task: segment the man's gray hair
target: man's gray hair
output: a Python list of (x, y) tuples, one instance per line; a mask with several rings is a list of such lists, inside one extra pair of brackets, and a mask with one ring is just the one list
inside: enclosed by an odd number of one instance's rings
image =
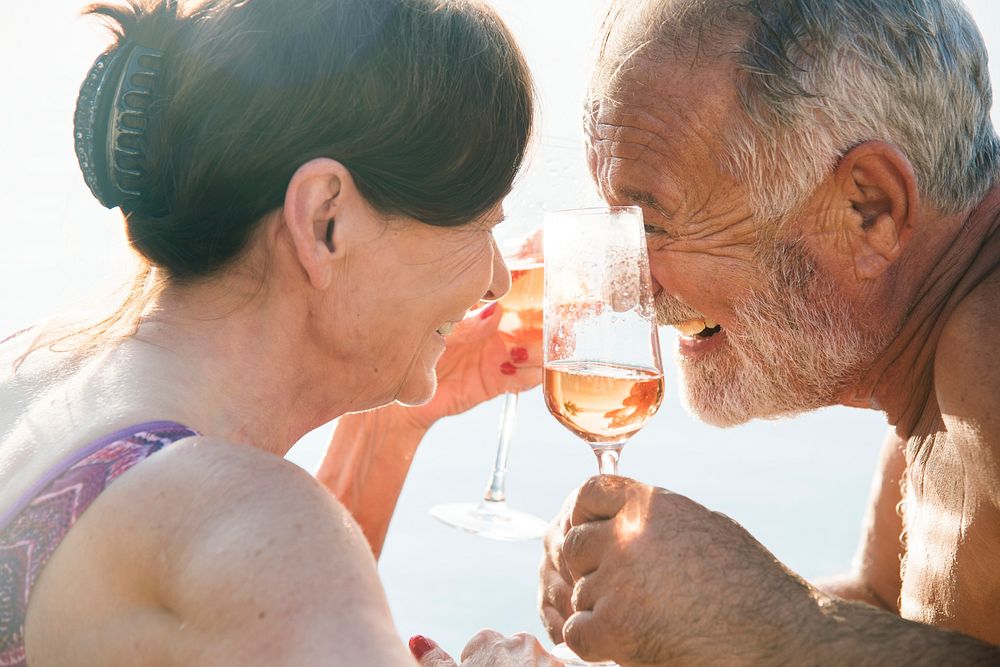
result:
[(719, 164), (747, 186), (758, 214), (763, 217), (780, 218), (799, 205), (832, 170), (843, 153), (866, 140), (882, 140), (898, 146), (914, 166), (920, 194), (943, 213), (955, 213), (975, 206), (1000, 175), (1000, 144), (989, 117), (992, 100), (985, 45), (972, 18), (958, 0), (615, 0), (605, 25), (604, 43), (596, 77), (613, 77), (629, 70), (627, 62), (636, 54), (652, 58), (703, 51), (724, 44), (735, 44), (732, 55), (737, 68), (736, 84), (744, 113), (725, 130), (727, 149)]

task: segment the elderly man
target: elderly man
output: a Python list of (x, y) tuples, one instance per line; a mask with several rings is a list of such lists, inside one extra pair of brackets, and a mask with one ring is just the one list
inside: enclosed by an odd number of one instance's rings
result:
[(856, 567), (851, 576), (824, 585), (807, 583), (788, 570), (736, 523), (678, 495), (618, 477), (596, 477), (581, 488), (548, 538), (542, 572), (542, 611), (547, 628), (586, 659), (612, 658), (624, 665), (739, 664), (1000, 664), (1000, 400), (1000, 144), (989, 120), (991, 97), (984, 44), (972, 20), (956, 0), (618, 0), (607, 21), (586, 119), (591, 171), (606, 201), (643, 207), (661, 322), (680, 329), (679, 355), (687, 401), (701, 419), (722, 426), (839, 404), (881, 410), (890, 426)]

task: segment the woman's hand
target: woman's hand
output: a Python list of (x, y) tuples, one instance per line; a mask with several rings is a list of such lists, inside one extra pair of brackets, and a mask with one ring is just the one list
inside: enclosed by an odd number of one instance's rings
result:
[(459, 323), (447, 340), (447, 348), (437, 365), (437, 390), (432, 400), (427, 404), (406, 409), (406, 413), (416, 426), (426, 429), (442, 417), (458, 414), (505, 392), (527, 390), (540, 384), (542, 379), (542, 366), (541, 329), (528, 329), (513, 333), (505, 333), (498, 330), (503, 311), (502, 305), (496, 303)]
[[(461, 667), (563, 667), (563, 663), (551, 656), (532, 635), (521, 633), (506, 637), (492, 630), (483, 630), (475, 635), (466, 646), (461, 657)], [(409, 642), (410, 648), (422, 667), (457, 667), (457, 663), (433, 641), (421, 636), (415, 636)]]

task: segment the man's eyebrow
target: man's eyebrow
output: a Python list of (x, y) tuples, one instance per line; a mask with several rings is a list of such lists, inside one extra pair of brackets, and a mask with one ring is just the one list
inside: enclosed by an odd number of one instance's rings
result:
[(656, 198), (652, 193), (645, 191), (628, 188), (623, 188), (620, 192), (621, 195), (634, 203), (648, 206), (667, 219), (670, 220), (673, 216)]

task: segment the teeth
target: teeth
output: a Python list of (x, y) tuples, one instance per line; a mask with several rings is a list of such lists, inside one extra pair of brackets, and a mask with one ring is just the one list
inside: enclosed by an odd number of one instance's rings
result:
[(443, 336), (447, 336), (451, 334), (455, 327), (456, 326), (454, 322), (448, 322), (443, 325), (437, 329), (438, 333)]
[(715, 328), (718, 324), (718, 323), (710, 319), (706, 318), (705, 317), (704, 323), (705, 327), (709, 329)]
[(691, 336), (700, 332), (706, 327), (706, 321), (703, 319), (695, 319), (675, 324), (675, 328), (683, 335), (687, 336)]

